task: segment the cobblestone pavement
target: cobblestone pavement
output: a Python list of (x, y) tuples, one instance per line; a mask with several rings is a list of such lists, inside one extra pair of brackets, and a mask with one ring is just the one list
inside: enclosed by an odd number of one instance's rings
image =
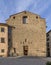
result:
[(51, 61), (51, 58), (44, 58), (32, 57), (23, 57), (15, 58), (17, 57), (12, 58), (14, 57), (10, 57), (8, 58), (0, 58), (0, 65), (46, 65), (47, 60), (48, 61)]

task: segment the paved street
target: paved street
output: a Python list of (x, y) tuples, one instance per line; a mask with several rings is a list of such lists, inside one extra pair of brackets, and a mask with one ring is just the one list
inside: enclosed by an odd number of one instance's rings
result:
[(48, 61), (51, 61), (51, 58), (43, 58), (31, 57), (26, 57), (14, 58), (11, 57), (7, 58), (0, 58), (0, 65), (46, 65), (47, 60)]

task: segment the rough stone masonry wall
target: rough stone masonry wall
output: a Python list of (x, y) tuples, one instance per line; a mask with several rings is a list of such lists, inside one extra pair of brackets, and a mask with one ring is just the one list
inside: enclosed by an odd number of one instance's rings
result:
[[(12, 29), (12, 40), (13, 48), (16, 48), (16, 53), (20, 55), (18, 56), (23, 56), (24, 55), (23, 52), (23, 46), (27, 45), (28, 47), (28, 55), (31, 56), (46, 56), (46, 24), (44, 19), (40, 18), (40, 16), (36, 15), (37, 14), (33, 14), (29, 12), (24, 13), (26, 12), (21, 12), (23, 13), (16, 14), (12, 16), (7, 20), (7, 24), (12, 25), (10, 26), (16, 27)], [(26, 24), (23, 24), (23, 16), (27, 16), (27, 20)], [(36, 19), (37, 16), (39, 17), (37, 18)], [(14, 19), (12, 18), (15, 17)], [(25, 41), (26, 38), (26, 43)]]

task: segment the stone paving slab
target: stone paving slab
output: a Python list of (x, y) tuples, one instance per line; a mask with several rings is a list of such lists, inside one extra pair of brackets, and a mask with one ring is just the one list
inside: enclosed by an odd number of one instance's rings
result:
[(29, 57), (22, 57), (18, 58), (14, 57), (15, 58), (10, 57), (8, 58), (0, 58), (0, 65), (46, 65), (47, 60), (48, 61), (51, 61), (51, 58), (41, 58)]

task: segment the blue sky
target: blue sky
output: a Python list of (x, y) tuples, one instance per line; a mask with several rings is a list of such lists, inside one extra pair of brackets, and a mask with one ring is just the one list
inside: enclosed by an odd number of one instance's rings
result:
[(43, 18), (46, 18), (47, 31), (49, 31), (51, 28), (51, 0), (0, 0), (0, 23), (5, 23), (5, 21), (8, 17), (9, 18), (10, 15), (20, 12), (25, 10), (28, 11), (38, 14)]

